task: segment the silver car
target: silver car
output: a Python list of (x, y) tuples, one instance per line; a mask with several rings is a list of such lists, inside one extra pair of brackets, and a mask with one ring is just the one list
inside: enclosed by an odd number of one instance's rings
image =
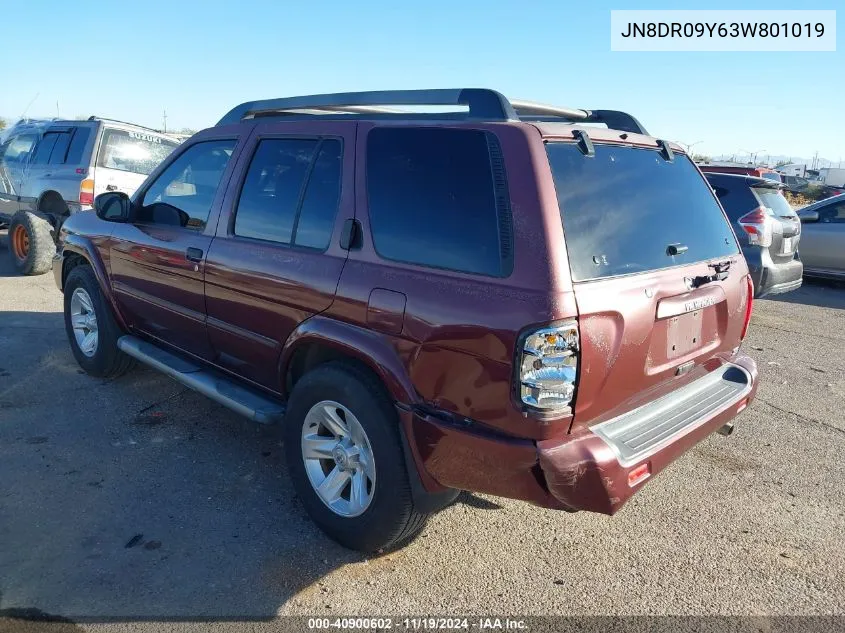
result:
[(131, 195), (147, 176), (179, 143), (179, 139), (140, 126), (102, 118), (92, 117), (86, 120), (71, 120), (21, 121), (0, 136), (0, 228), (9, 227), (9, 248), (14, 266), (21, 274), (41, 274), (50, 269), (55, 251), (54, 237), (69, 214), (92, 208), (94, 196), (106, 191), (122, 191)]
[(798, 211), (802, 224), (802, 237), (800, 247), (800, 255), (804, 265), (804, 274), (808, 276), (841, 279), (845, 278), (845, 194), (817, 202)]

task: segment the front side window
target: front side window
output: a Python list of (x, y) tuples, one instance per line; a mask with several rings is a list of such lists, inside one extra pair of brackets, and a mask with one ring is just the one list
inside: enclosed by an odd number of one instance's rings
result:
[(384, 258), (432, 267), (493, 276), (505, 276), (509, 273), (504, 262), (501, 233), (507, 227), (497, 205), (491, 161), (490, 141), (485, 131), (433, 128), (384, 128), (372, 129), (367, 140), (367, 180), (370, 224), (376, 251)]
[(195, 229), (204, 229), (221, 179), (237, 142), (233, 139), (200, 142), (190, 147), (164, 169), (144, 194), (143, 203), (137, 214), (137, 222), (187, 227)]
[(832, 204), (825, 207), (819, 211), (819, 221), (827, 223), (845, 223), (845, 203), (840, 203), (836, 204)]
[(3, 153), (2, 160), (9, 163), (26, 163), (32, 150), (38, 139), (38, 136), (34, 134), (22, 134), (13, 138), (9, 141)]
[(260, 142), (251, 162), (241, 192), (235, 216), (234, 233), (239, 236), (301, 246), (323, 250), (328, 246), (339, 202), (341, 179), (341, 142), (334, 139), (265, 139)]
[(101, 167), (145, 175), (149, 174), (178, 146), (176, 142), (155, 134), (125, 130), (106, 128), (103, 133), (97, 163)]

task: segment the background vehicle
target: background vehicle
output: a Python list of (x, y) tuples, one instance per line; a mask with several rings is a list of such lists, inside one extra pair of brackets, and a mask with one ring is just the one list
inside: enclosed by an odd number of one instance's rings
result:
[[(420, 531), (428, 514), (467, 490), (520, 499), (551, 508), (615, 514), (636, 491), (692, 445), (720, 428), (725, 434), (756, 393), (756, 364), (739, 349), (751, 317), (751, 282), (735, 236), (707, 182), (679, 146), (652, 138), (635, 118), (623, 112), (575, 110), (506, 99), (494, 90), (468, 89), (319, 95), (243, 103), (216, 125), (192, 137), (157, 168), (131, 199), (120, 193), (100, 194), (95, 214), (78, 214), (65, 222), (53, 273), (65, 300), (65, 323), (72, 351), (81, 367), (95, 376), (117, 375), (139, 360), (260, 423), (282, 422), (289, 470), (300, 501), (322, 530), (349, 547), (371, 551), (400, 544)], [(451, 113), (395, 111), (402, 106), (453, 106)]]
[(21, 121), (6, 132), (0, 140), (0, 224), (9, 226), (9, 250), (16, 269), (23, 274), (41, 274), (49, 270), (55, 250), (54, 237), (63, 222), (70, 214), (92, 208), (94, 196), (106, 191), (121, 191), (132, 194), (145, 178), (179, 143), (173, 138), (143, 127), (102, 118), (92, 117), (87, 120)]
[(801, 224), (797, 215), (781, 193), (783, 186), (768, 179), (741, 175), (706, 173), (706, 177), (715, 191), (733, 226), (739, 240), (754, 283), (755, 297), (761, 297), (793, 290), (801, 286), (803, 267), (798, 255), (798, 244), (801, 237)]
[(699, 163), (698, 165), (702, 172), (709, 173), (723, 173), (754, 176), (767, 179), (778, 183), (782, 182), (782, 175), (776, 171), (767, 167), (729, 163), (713, 162), (715, 163)]
[(804, 274), (810, 276), (841, 279), (845, 277), (845, 194), (818, 202), (803, 208), (798, 213), (802, 223), (801, 257), (804, 264)]
[(801, 193), (807, 190), (810, 185), (810, 181), (808, 179), (798, 176), (782, 175), (782, 180), (787, 190), (794, 193)]

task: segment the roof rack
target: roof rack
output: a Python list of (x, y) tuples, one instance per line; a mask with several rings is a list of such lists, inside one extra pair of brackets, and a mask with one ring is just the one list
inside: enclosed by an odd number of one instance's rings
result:
[(219, 121), (217, 125), (225, 125), (234, 123), (263, 114), (283, 114), (290, 111), (313, 110), (342, 113), (386, 113), (372, 111), (373, 106), (424, 105), (468, 105), (468, 111), (463, 118), (509, 121), (517, 120), (517, 116), (507, 99), (498, 92), (487, 89), (434, 89), (432, 90), (413, 90), (379, 91), (322, 94), (246, 102), (234, 108)]
[(172, 135), (170, 134), (154, 128), (152, 128), (134, 123), (124, 121), (105, 117), (101, 117), (96, 115), (91, 115), (86, 121), (101, 121), (115, 123), (132, 126), (138, 128), (148, 130), (154, 132), (158, 134), (167, 135)]
[[(635, 117), (624, 112), (609, 110), (590, 110), (565, 108), (521, 100), (510, 101), (499, 92), (488, 89), (465, 88), (460, 89), (405, 90), (335, 93), (253, 101), (243, 103), (229, 111), (216, 125), (220, 126), (237, 123), (245, 119), (269, 116), (313, 117), (339, 114), (344, 116), (365, 115), (388, 118), (478, 119), (492, 121), (554, 121), (572, 123), (603, 123), (609, 128), (641, 134), (648, 133)], [(421, 106), (464, 105), (469, 109), (465, 112), (448, 113), (409, 112), (385, 106)]]

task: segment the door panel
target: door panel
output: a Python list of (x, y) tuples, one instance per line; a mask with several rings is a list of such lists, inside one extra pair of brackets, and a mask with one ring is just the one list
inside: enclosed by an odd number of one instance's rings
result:
[[(277, 366), (282, 346), (292, 331), (307, 318), (330, 307), (348, 253), (340, 248), (338, 239), (344, 220), (354, 216), (353, 193), (355, 122), (304, 122), (260, 125), (234, 167), (239, 177), (233, 180), (224, 200), (218, 230), (207, 257), (205, 286), (209, 336), (217, 364), (273, 391), (281, 390)], [(326, 157), (331, 141), (336, 150), (331, 161)], [(298, 160), (290, 163), (291, 151), (297, 151)], [(329, 212), (317, 212), (315, 202), (324, 209)]]
[(161, 169), (139, 193), (133, 205), (133, 223), (116, 224), (111, 247), (111, 275), (117, 301), (128, 324), (134, 328), (199, 357), (210, 360), (213, 356), (205, 325), (206, 316), (204, 292), (205, 259), (212, 241), (221, 198), (237, 155), (236, 139), (206, 136), (187, 146)]
[(812, 270), (845, 272), (845, 223), (819, 222), (802, 224), (802, 239), (800, 249), (800, 256), (805, 267)]

